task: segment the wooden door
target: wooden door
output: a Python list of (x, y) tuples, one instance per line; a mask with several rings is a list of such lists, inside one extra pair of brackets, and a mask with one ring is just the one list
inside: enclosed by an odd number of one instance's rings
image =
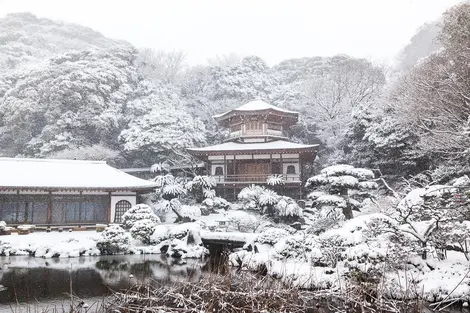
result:
[(269, 162), (251, 162), (249, 163), (242, 163), (238, 164), (238, 168), (237, 175), (240, 181), (245, 181), (262, 182), (266, 181), (267, 177), (269, 174)]

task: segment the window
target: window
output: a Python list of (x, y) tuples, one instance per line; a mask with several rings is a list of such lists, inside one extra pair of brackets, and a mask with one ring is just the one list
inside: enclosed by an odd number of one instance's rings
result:
[(8, 223), (15, 224), (32, 223), (39, 224), (43, 224), (47, 223), (47, 213), (49, 200), (48, 195), (22, 195), (12, 194), (10, 195), (0, 195), (0, 219)]
[(122, 221), (122, 216), (123, 216), (125, 212), (131, 208), (131, 204), (129, 201), (125, 200), (121, 200), (117, 202), (115, 206), (115, 217), (114, 222), (117, 223), (121, 223)]
[(232, 125), (230, 128), (231, 132), (236, 132), (241, 130), (241, 124), (237, 124), (239, 125)]
[(52, 195), (52, 223), (59, 224), (86, 223), (99, 223), (107, 221), (107, 216), (109, 196), (89, 195), (62, 195), (64, 196), (56, 195)]
[(249, 131), (261, 130), (263, 126), (262, 127), (262, 122), (258, 121), (251, 121), (246, 123), (246, 130)]
[(272, 174), (282, 174), (282, 170), (281, 163), (279, 162), (274, 162), (273, 160), (272, 167), (272, 171), (271, 169)]
[(215, 175), (218, 176), (222, 176), (223, 174), (223, 167), (221, 166), (217, 166), (215, 169)]
[(271, 123), (267, 125), (268, 129), (282, 131), (282, 126), (278, 124), (271, 124)]
[(287, 167), (286, 174), (296, 174), (296, 170), (294, 165), (288, 165)]

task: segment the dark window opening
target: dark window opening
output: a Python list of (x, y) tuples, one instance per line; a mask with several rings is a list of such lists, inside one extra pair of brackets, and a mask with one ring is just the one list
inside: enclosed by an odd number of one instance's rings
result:
[(289, 165), (288, 164), (286, 173), (289, 174), (296, 174), (295, 166), (293, 165)]
[(223, 167), (221, 166), (217, 166), (215, 169), (215, 175), (218, 176), (222, 176), (223, 174)]

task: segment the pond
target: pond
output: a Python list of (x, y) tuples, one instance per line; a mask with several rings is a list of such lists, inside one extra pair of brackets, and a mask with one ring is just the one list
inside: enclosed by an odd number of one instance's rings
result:
[[(24, 256), (6, 257), (0, 257), (0, 313), (7, 312), (34, 312), (38, 311), (55, 312), (62, 312), (62, 308), (68, 308), (70, 290), (81, 299), (85, 299), (88, 304), (97, 306), (105, 296), (109, 295), (114, 291), (126, 289), (135, 284), (144, 283), (157, 286), (171, 282), (199, 282), (204, 275), (212, 275), (210, 268), (216, 269), (219, 273), (223, 274), (223, 267), (216, 267), (212, 262), (193, 259), (178, 260), (166, 257), (160, 254), (151, 255), (120, 255), (91, 257), (42, 259)], [(447, 313), (468, 312), (467, 309), (449, 307), (442, 311)], [(317, 312), (332, 312), (326, 304)]]
[(63, 301), (68, 299), (71, 289), (75, 295), (81, 298), (93, 298), (107, 296), (114, 290), (121, 290), (138, 283), (149, 283), (154, 285), (177, 281), (199, 281), (202, 275), (205, 263), (200, 260), (191, 259), (183, 260), (168, 259), (163, 255), (124, 255), (55, 259), (47, 259), (17, 256), (13, 257), (0, 257), (1, 268), (0, 273), (0, 307), (8, 307), (13, 303)]

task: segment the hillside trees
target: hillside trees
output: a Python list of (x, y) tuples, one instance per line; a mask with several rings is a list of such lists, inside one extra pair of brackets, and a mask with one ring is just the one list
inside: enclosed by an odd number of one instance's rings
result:
[(444, 164), (458, 163), (461, 167), (468, 162), (469, 152), (469, 127), (468, 123), (470, 115), (469, 95), (470, 77), (468, 70), (468, 63), (470, 59), (469, 44), (470, 36), (468, 32), (470, 25), (470, 4), (465, 3), (454, 7), (444, 14), (441, 31), (438, 38), (443, 49), (423, 60), (397, 82), (391, 97), (392, 104), (396, 109), (401, 122), (407, 127), (411, 129), (420, 137), (419, 148), (428, 155), (433, 157), (434, 162), (433, 166), (438, 167)]
[(153, 49), (145, 48), (140, 49), (136, 59), (136, 66), (141, 74), (147, 79), (153, 83), (176, 84), (178, 76), (183, 69), (186, 57), (186, 53), (182, 51), (170, 51), (172, 52), (157, 51)]
[(398, 71), (406, 72), (416, 65), (421, 59), (425, 58), (440, 49), (443, 46), (436, 40), (441, 29), (441, 25), (436, 21), (434, 21), (423, 25), (419, 28), (414, 36), (410, 39), (410, 43), (402, 49), (397, 58), (398, 63), (395, 68)]
[[(14, 74), (16, 82), (4, 95), (0, 102), (0, 122), (3, 127), (0, 142), (12, 148), (11, 154), (24, 154), (38, 156), (44, 156), (50, 153), (79, 146), (93, 145), (107, 139), (116, 141), (120, 125), (119, 115), (126, 100), (131, 96), (133, 87), (137, 84), (137, 76), (130, 65), (134, 51), (130, 49), (113, 53), (97, 51), (86, 51), (69, 53), (50, 59), (48, 66), (29, 71), (21, 71)], [(114, 113), (112, 119), (107, 118), (110, 112)]]
[(178, 163), (182, 159), (188, 158), (187, 154), (185, 150), (187, 148), (201, 145), (205, 143), (205, 127), (199, 120), (195, 119), (188, 113), (178, 108), (169, 106), (170, 107), (155, 107), (147, 114), (130, 122), (129, 127), (122, 131), (119, 138), (124, 142), (124, 149), (126, 153), (137, 156), (146, 164), (167, 161), (174, 164)]
[[(300, 112), (300, 123), (294, 129), (294, 136), (303, 142), (318, 138), (326, 149), (321, 155), (332, 155), (336, 151), (342, 151), (349, 124), (352, 122), (352, 114), (353, 110), (374, 100), (380, 95), (385, 82), (385, 73), (383, 68), (376, 66), (364, 59), (358, 59), (343, 55), (326, 58), (318, 57), (311, 58), (291, 59), (282, 62), (274, 68), (280, 80), (285, 86), (278, 94), (278, 101), (284, 103), (289, 108)], [(324, 163), (335, 162), (334, 159), (330, 162), (326, 157)], [(285, 88), (290, 89), (288, 93)]]
[(79, 25), (65, 23), (44, 18), (40, 18), (30, 13), (15, 13), (8, 14), (0, 20), (0, 66), (2, 69), (2, 74), (20, 70), (26, 68), (55, 56), (66, 53), (87, 50), (116, 50), (132, 48), (129, 43), (122, 41), (110, 39), (95, 31), (87, 27)]
[(426, 169), (428, 165), (428, 158), (420, 149), (416, 148), (419, 137), (403, 125), (397, 120), (396, 113), (383, 105), (378, 107), (374, 103), (371, 105), (361, 105), (353, 111), (351, 122), (344, 140), (344, 149), (346, 152), (346, 160), (354, 166), (371, 168), (380, 170), (382, 174), (395, 180), (400, 176), (416, 174)]

